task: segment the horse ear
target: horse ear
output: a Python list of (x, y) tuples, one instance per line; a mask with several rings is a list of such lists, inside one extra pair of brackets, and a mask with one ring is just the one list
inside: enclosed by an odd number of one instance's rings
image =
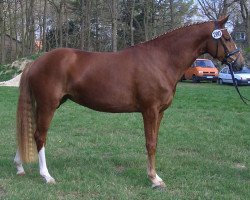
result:
[(220, 17), (218, 21), (218, 24), (222, 27), (224, 27), (225, 24), (228, 20), (229, 19), (229, 15), (221, 17)]

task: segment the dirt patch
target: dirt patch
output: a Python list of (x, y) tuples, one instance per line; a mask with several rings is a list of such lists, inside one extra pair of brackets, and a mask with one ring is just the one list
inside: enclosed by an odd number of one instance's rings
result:
[(248, 168), (244, 165), (246, 164), (240, 163), (234, 163), (234, 167), (235, 169), (244, 170)]
[[(21, 59), (21, 60), (14, 61), (9, 67), (10, 68), (16, 68), (20, 70), (18, 71), (22, 71), (25, 67), (27, 64), (32, 62), (32, 60), (25, 59)], [(21, 74), (20, 72), (20, 74), (11, 79), (11, 80), (0, 82), (0, 86), (4, 86), (19, 87), (19, 84), (22, 72)]]
[(20, 77), (21, 79), (21, 74), (18, 75), (12, 79), (7, 81), (1, 82), (0, 81), (0, 86), (8, 86), (15, 87), (19, 87)]
[(12, 68), (16, 68), (20, 70), (23, 70), (25, 68), (26, 64), (32, 62), (32, 60), (26, 59), (22, 59), (20, 60), (14, 61), (11, 65), (10, 67)]
[(119, 165), (120, 166), (116, 166), (115, 171), (118, 173), (123, 173), (125, 169), (123, 166)]

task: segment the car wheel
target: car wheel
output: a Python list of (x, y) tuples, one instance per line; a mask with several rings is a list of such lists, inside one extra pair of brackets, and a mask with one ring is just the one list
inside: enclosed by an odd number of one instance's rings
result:
[(185, 76), (183, 75), (180, 80), (182, 82), (184, 79), (185, 81)]
[(198, 78), (194, 75), (192, 77), (192, 82), (195, 83), (199, 82)]
[(218, 79), (218, 84), (223, 85), (223, 80), (222, 79)]

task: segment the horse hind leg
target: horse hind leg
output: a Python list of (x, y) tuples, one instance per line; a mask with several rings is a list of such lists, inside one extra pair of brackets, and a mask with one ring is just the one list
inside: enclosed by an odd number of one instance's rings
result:
[[(56, 107), (57, 106), (52, 107), (42, 106), (38, 106), (37, 109), (36, 124), (35, 139), (37, 147), (38, 154), (39, 160), (39, 166), (40, 174), (44, 179), (46, 182), (47, 183), (55, 183), (55, 179), (51, 176), (48, 170), (46, 162), (45, 151), (46, 138), (49, 126), (54, 114)], [(46, 105), (46, 103), (43, 104)]]
[(40, 174), (44, 179), (46, 182), (47, 183), (55, 183), (55, 179), (52, 177), (48, 171), (46, 162), (45, 151), (45, 147), (43, 146), (41, 150), (39, 152), (39, 162)]
[(17, 148), (16, 154), (14, 160), (14, 162), (16, 166), (17, 171), (17, 175), (23, 176), (24, 174), (25, 176), (25, 172), (23, 167), (22, 162), (19, 151)]

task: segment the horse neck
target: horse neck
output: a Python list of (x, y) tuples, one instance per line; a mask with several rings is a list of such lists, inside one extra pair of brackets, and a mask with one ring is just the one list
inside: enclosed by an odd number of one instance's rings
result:
[(165, 55), (166, 61), (169, 67), (174, 67), (176, 71), (179, 70), (181, 74), (193, 63), (195, 59), (206, 52), (206, 42), (209, 38), (212, 31), (212, 27), (209, 21), (206, 23), (193, 25), (178, 29), (171, 32), (165, 34), (159, 37), (152, 41), (152, 45), (159, 49), (163, 53), (162, 56)]

